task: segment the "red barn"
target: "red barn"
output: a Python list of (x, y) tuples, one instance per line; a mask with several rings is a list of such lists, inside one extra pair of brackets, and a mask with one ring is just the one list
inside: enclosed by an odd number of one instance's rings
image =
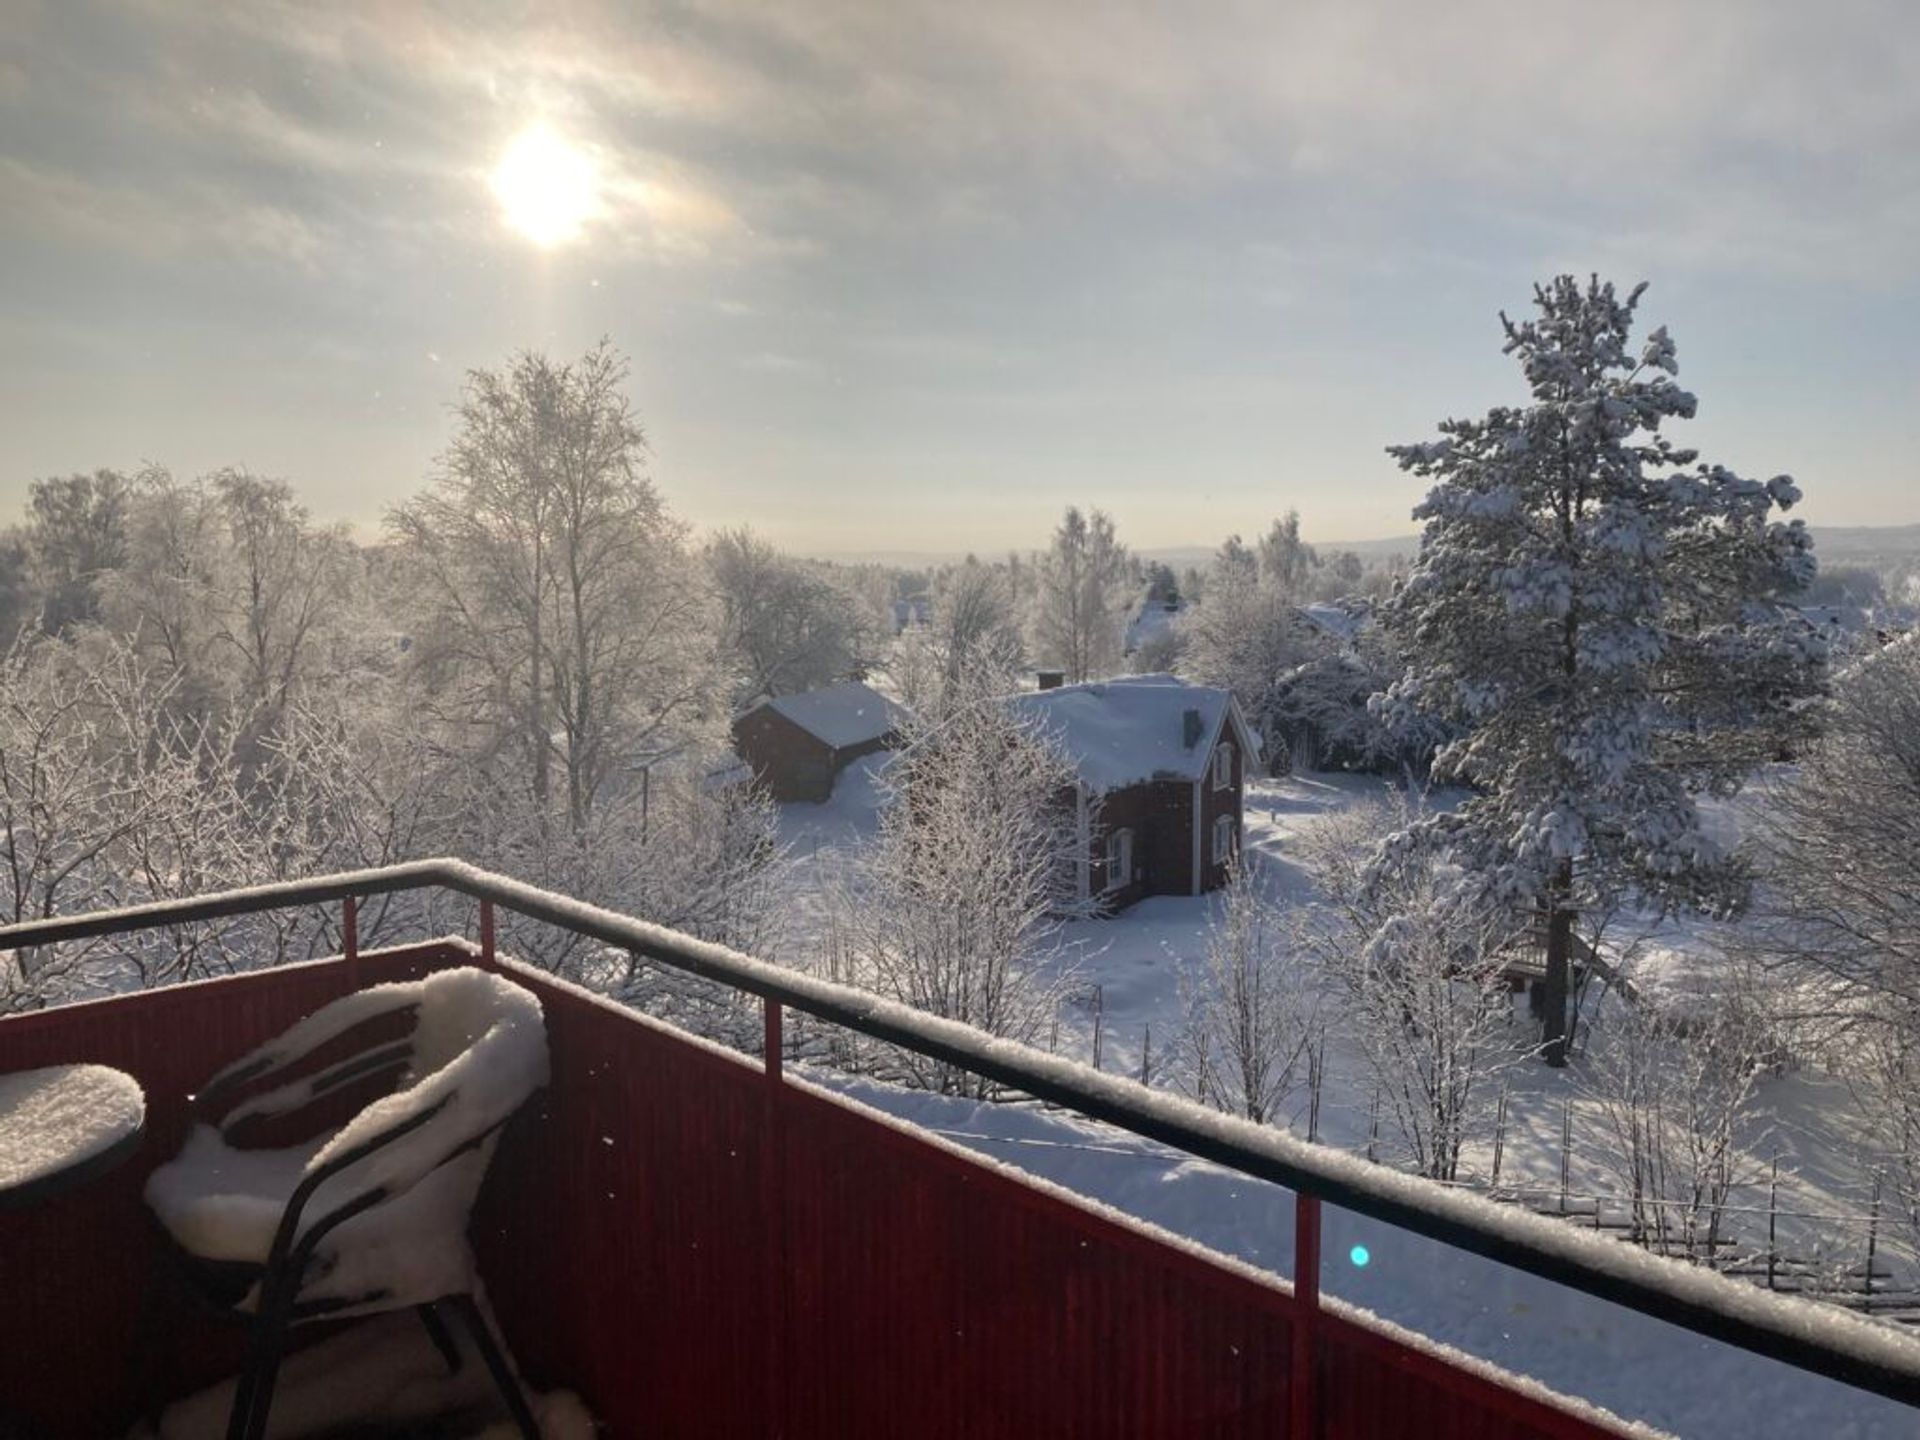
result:
[(732, 725), (735, 750), (760, 784), (777, 802), (828, 800), (837, 773), (855, 758), (895, 745), (904, 711), (864, 683), (851, 681), (811, 691), (768, 699), (740, 714)]
[(1257, 744), (1230, 691), (1187, 684), (1170, 675), (1146, 675), (1056, 688), (1010, 697), (1006, 703), (1033, 723), (1074, 764), (1080, 778), (1075, 797), (1086, 858), (1079, 869), (1082, 899), (1101, 898), (1107, 909), (1119, 909), (1151, 894), (1197, 895), (1219, 887), (1240, 844), (1245, 767), (1257, 757)]

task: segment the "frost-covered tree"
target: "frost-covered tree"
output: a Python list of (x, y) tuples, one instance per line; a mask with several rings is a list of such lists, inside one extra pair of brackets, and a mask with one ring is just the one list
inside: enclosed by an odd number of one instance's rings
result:
[(1010, 689), (1025, 660), (1014, 582), (1005, 569), (969, 556), (964, 562), (945, 567), (934, 575), (931, 590), (931, 618), (924, 637), (937, 666), (942, 691), (968, 680), (995, 689)]
[(1755, 1092), (1771, 1053), (1770, 1028), (1750, 976), (1735, 968), (1724, 977), (1723, 992), (1693, 1010), (1663, 1008), (1649, 999), (1629, 1003), (1616, 997), (1615, 1012), (1594, 1046), (1581, 1086), (1597, 1110), (1607, 1141), (1606, 1156), (1630, 1202), (1633, 1238), (1651, 1248), (1707, 1261), (1721, 1238), (1729, 1190), (1753, 1178), (1755, 1159), (1743, 1143), (1756, 1111)]
[[(1063, 801), (1075, 784), (1075, 772), (1042, 735), (999, 702), (988, 687), (965, 678), (945, 692), (942, 705), (913, 718), (884, 777), (889, 799), (876, 838), (844, 877), (832, 904), (824, 959), (829, 973), (945, 1018), (960, 1020), (992, 1034), (1033, 1042), (1042, 1036), (1057, 1010), (1059, 979), (1048, 977), (1060, 916), (1075, 911), (1080, 851), (1073, 807)], [(912, 1084), (949, 1093), (988, 1096), (992, 1083), (943, 1062), (903, 1053), (892, 1058)]]
[(126, 502), (127, 540), (123, 562), (99, 580), (99, 620), (173, 677), (170, 706), (185, 724), (239, 729), (240, 760), (251, 767), (290, 706), (316, 688), (332, 687), (361, 667), (368, 649), (359, 561), (343, 528), (316, 525), (287, 483), (229, 467), (188, 483), (153, 465), (137, 476)]
[(121, 473), (103, 468), (92, 473), (37, 480), (30, 486), (26, 542), (36, 584), (42, 598), (41, 627), (49, 634), (61, 634), (71, 625), (92, 621), (97, 614), (99, 579), (122, 563), (126, 551), (129, 481)]
[(626, 361), (604, 343), (570, 364), (526, 352), (501, 371), (477, 370), (469, 374), (455, 433), (435, 482), (388, 521), (420, 592), (419, 675), (447, 723), (477, 729), (475, 754), (510, 752), (538, 805), (554, 802), (575, 832), (583, 832), (603, 793), (622, 784), (629, 766), (709, 737), (725, 711), (707, 587), (675, 521), (643, 469), (644, 437), (625, 394)]
[(1186, 1021), (1177, 1041), (1173, 1064), (1181, 1087), (1201, 1102), (1260, 1123), (1285, 1123), (1284, 1104), (1303, 1081), (1324, 1028), (1315, 990), (1291, 946), (1283, 921), (1253, 868), (1234, 863), (1224, 890), (1222, 907), (1208, 934), (1204, 967), (1185, 987)]
[(1490, 1121), (1497, 1077), (1525, 1054), (1511, 1037), (1512, 1006), (1502, 958), (1517, 929), (1512, 914), (1457, 878), (1429, 852), (1405, 850), (1387, 867), (1369, 867), (1368, 857), (1391, 831), (1411, 819), (1406, 803), (1371, 802), (1324, 821), (1297, 843), (1296, 854), (1322, 892), (1325, 903), (1296, 910), (1294, 942), (1328, 994), (1330, 1024), (1361, 1062), (1362, 1079), (1413, 1170), (1437, 1180), (1456, 1179), (1465, 1149)]
[(841, 681), (864, 671), (874, 637), (858, 599), (812, 566), (783, 554), (745, 528), (721, 533), (709, 543), (705, 556), (719, 606), (723, 660), (731, 671), (734, 704), (740, 706)]
[(1755, 932), (1762, 947), (1808, 992), (1802, 1000), (1856, 1032), (1920, 1012), (1920, 641), (1910, 636), (1854, 663), (1835, 678), (1832, 696), (1819, 710), (1820, 736), (1802, 751), (1797, 769), (1782, 777), (1750, 808), (1751, 849), (1760, 870)]
[[(1297, 522), (1290, 515), (1288, 524), (1279, 521), (1257, 550), (1249, 548), (1236, 534), (1222, 543), (1208, 575), (1204, 599), (1184, 613), (1181, 622), (1183, 673), (1194, 680), (1233, 691), (1250, 723), (1264, 734), (1276, 735), (1282, 677), (1329, 650), (1323, 636), (1299, 617), (1300, 598), (1292, 583), (1297, 555)], [(1290, 535), (1296, 543), (1292, 549), (1274, 539)]]
[[(0, 668), (0, 897), (11, 921), (230, 888), (274, 877), (274, 865), (295, 855), (278, 797), (242, 768), (236, 754), (239, 731), (184, 719), (171, 708), (172, 676), (111, 634), (88, 626), (66, 641), (49, 639), (15, 649)], [(0, 1011), (57, 1003), (112, 989), (168, 983), (313, 953), (300, 937), (312, 931), (309, 915), (164, 929), (106, 947), (81, 944), (0, 957)]]
[(1272, 586), (1288, 595), (1302, 599), (1306, 598), (1311, 578), (1321, 562), (1313, 547), (1302, 539), (1298, 511), (1290, 509), (1285, 515), (1273, 521), (1269, 529), (1258, 541), (1258, 557), (1261, 574)]
[(1034, 658), (1063, 668), (1070, 683), (1102, 678), (1117, 671), (1120, 659), (1130, 563), (1128, 552), (1118, 541), (1112, 520), (1098, 509), (1086, 514), (1070, 506), (1036, 567), (1032, 633)]
[(1164, 604), (1177, 604), (1181, 598), (1179, 580), (1172, 568), (1164, 562), (1156, 561), (1148, 564), (1146, 575), (1147, 599), (1152, 602)]
[(1434, 483), (1413, 514), (1425, 523), (1419, 556), (1405, 582), (1382, 608), (1382, 619), (1411, 665), (1385, 703), (1429, 713), (1461, 731), (1437, 756), (1436, 773), (1474, 787), (1459, 809), (1424, 820), (1402, 843), (1443, 843), (1511, 905), (1538, 908), (1548, 938), (1543, 1054), (1551, 1065), (1565, 1064), (1571, 941), (1579, 915), (1625, 889), (1655, 903), (1715, 903), (1726, 896), (1723, 858), (1701, 828), (1694, 796), (1733, 791), (1758, 761), (1775, 752), (1799, 702), (1820, 684), (1822, 647), (1782, 602), (1806, 585), (1815, 567), (1805, 525), (1774, 518), (1800, 497), (1789, 477), (1750, 481), (1674, 445), (1660, 430), (1665, 421), (1693, 416), (1696, 399), (1676, 384), (1675, 347), (1662, 327), (1633, 349), (1631, 331), (1642, 286), (1622, 299), (1609, 284), (1563, 276), (1535, 291), (1535, 318), (1502, 322), (1531, 394), (1530, 402), (1443, 424), (1439, 441), (1391, 448), (1403, 468)]
[(210, 580), (217, 600), (211, 616), (214, 642), (225, 649), (237, 675), (236, 691), (241, 709), (255, 713), (254, 730), (270, 733), (300, 685), (335, 657), (320, 655), (328, 613), (341, 614), (351, 577), (345, 529), (315, 526), (285, 481), (261, 478), (241, 469), (225, 469), (210, 477), (209, 483), (225, 545)]
[(1759, 877), (1749, 939), (1757, 954), (1789, 985), (1801, 1031), (1851, 1083), (1870, 1117), (1868, 1166), (1885, 1171), (1893, 1196), (1920, 1235), (1920, 640), (1910, 636), (1856, 661), (1835, 677), (1832, 697), (1820, 710), (1821, 734), (1801, 755), (1799, 764), (1750, 806), (1749, 843)]

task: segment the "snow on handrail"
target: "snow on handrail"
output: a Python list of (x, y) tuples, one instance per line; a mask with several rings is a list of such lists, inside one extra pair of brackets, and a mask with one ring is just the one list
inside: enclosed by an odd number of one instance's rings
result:
[(1913, 1405), (1920, 1405), (1920, 1341), (1859, 1317), (1756, 1287), (1412, 1176), (1255, 1124), (860, 990), (752, 958), (726, 947), (568, 898), (449, 858), (428, 860), (0, 928), (0, 952), (270, 910), (438, 886), (630, 951), (967, 1070), (1189, 1154), (1507, 1265), (1764, 1356)]

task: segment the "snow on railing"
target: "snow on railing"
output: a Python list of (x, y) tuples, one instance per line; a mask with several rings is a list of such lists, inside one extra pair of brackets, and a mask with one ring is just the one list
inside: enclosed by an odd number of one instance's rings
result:
[(1581, 1232), (1557, 1220), (1436, 1185), (1146, 1087), (857, 989), (785, 968), (450, 859), (436, 859), (0, 928), (0, 951), (305, 905), (355, 902), (365, 896), (436, 887), (479, 901), (481, 943), (490, 953), (496, 906), (758, 996), (766, 1006), (770, 1067), (777, 1064), (781, 1008), (787, 1007), (978, 1074), (1016, 1090), (1295, 1192), (1297, 1200), (1295, 1293), (1308, 1305), (1317, 1291), (1319, 1208), (1325, 1201), (1758, 1354), (1907, 1403), (1920, 1405), (1920, 1342), (1889, 1328)]

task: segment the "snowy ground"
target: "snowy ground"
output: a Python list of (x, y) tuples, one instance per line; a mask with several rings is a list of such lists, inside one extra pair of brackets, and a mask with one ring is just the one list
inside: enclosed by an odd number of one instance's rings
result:
[[(1705, 1340), (1545, 1282), (1355, 1217), (1330, 1213), (1326, 1221), (1327, 1290), (1414, 1329), (1613, 1410), (1689, 1437), (1832, 1437), (1838, 1440), (1920, 1435), (1913, 1412)], [(1229, 1254), (1281, 1271), (1291, 1247), (1291, 1199), (1287, 1193), (1102, 1127), (1030, 1106), (978, 1105), (861, 1081), (844, 1083), (861, 1099)], [(1083, 999), (1064, 1014), (1057, 1047), (1085, 1061), (1093, 1058), (1092, 986), (1101, 988), (1101, 1067), (1137, 1076), (1144, 1052), (1161, 1055), (1183, 1019), (1182, 982), (1201, 963), (1215, 898), (1153, 897), (1112, 918), (1068, 925), (1061, 965)], [(1817, 1075), (1793, 1073), (1768, 1082), (1761, 1103), (1774, 1122), (1751, 1138), (1756, 1174), (1778, 1152), (1792, 1188), (1781, 1204), (1810, 1211), (1857, 1214), (1865, 1210), (1862, 1181), (1850, 1169), (1832, 1117), (1844, 1107), (1839, 1087)], [(1571, 1106), (1576, 1140), (1565, 1166), (1573, 1193), (1615, 1191), (1597, 1128), (1578, 1093), (1578, 1075), (1527, 1063), (1512, 1072), (1502, 1180), (1560, 1184), (1563, 1123)], [(1381, 789), (1380, 780), (1320, 774), (1255, 783), (1247, 798), (1246, 843), (1276, 894), (1289, 904), (1315, 904), (1313, 884), (1290, 857), (1290, 843), (1315, 824)], [(791, 958), (803, 956), (817, 920), (816, 882), (874, 827), (881, 797), (873, 757), (844, 773), (829, 803), (785, 807), (781, 828), (800, 880)], [(1321, 1139), (1363, 1149), (1370, 1126), (1367, 1102), (1335, 1079), (1322, 1103)], [(1644, 962), (1658, 983), (1684, 984), (1687, 967), (1703, 963), (1699, 932), (1684, 925), (1662, 929)], [(1363, 1270), (1342, 1259), (1360, 1243), (1372, 1258)], [(1469, 1167), (1485, 1174), (1491, 1156), (1470, 1156)], [(1524, 1018), (1516, 1016), (1516, 1045), (1526, 1042)]]

